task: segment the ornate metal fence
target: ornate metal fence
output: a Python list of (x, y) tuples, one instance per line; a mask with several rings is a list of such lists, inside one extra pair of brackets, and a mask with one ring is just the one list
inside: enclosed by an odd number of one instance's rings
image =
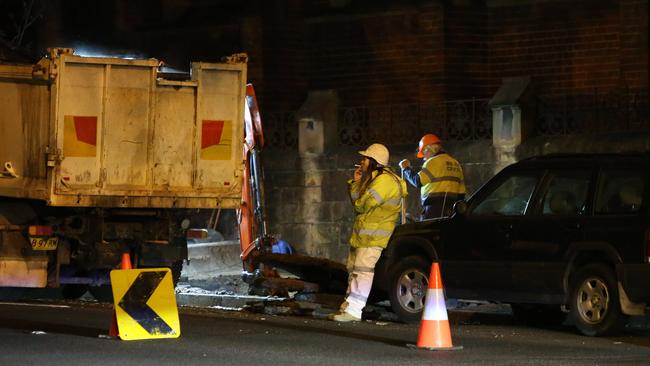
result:
[(265, 143), (267, 147), (271, 148), (280, 149), (295, 148), (298, 144), (298, 122), (295, 117), (295, 112), (276, 112), (264, 113), (262, 116), (263, 120)]
[[(492, 138), (492, 119), (487, 99), (469, 99), (427, 104), (389, 104), (381, 106), (364, 106), (341, 108), (338, 127), (338, 145), (363, 146), (375, 141), (383, 141), (390, 144), (411, 144), (427, 132), (436, 133), (445, 141), (466, 141)], [(650, 131), (650, 113), (648, 89), (635, 91), (619, 90), (600, 95), (597, 90), (590, 94), (579, 96), (567, 96), (560, 98), (538, 97), (535, 110), (537, 133), (545, 136), (573, 134), (586, 134), (603, 132)], [(265, 136), (271, 148), (296, 148), (298, 143), (298, 123), (293, 112), (264, 113)]]
[[(390, 144), (406, 144), (415, 142), (425, 133), (429, 132), (438, 134), (443, 140), (467, 140), (490, 139), (492, 134), (491, 116), (487, 103), (489, 99), (471, 99), (444, 102), (433, 104), (392, 104), (380, 106), (364, 106), (341, 108), (338, 127), (338, 144), (352, 146), (365, 145), (374, 141), (383, 141)], [(276, 113), (265, 114), (265, 135), (271, 146), (278, 148), (291, 148), (297, 146), (298, 125), (293, 112), (281, 113)]]
[(592, 133), (650, 131), (650, 114), (648, 89), (635, 91), (625, 90), (617, 90), (602, 94), (596, 90), (590, 95), (565, 97), (552, 99), (548, 98), (538, 98), (536, 124), (539, 134), (544, 135), (588, 134)]
[(376, 141), (384, 141), (391, 144), (408, 144), (418, 140), (423, 134), (428, 132), (437, 134), (444, 140), (473, 140), (491, 138), (492, 129), (489, 110), (487, 104), (488, 99), (473, 99), (446, 102), (435, 104), (408, 104), (365, 107), (352, 107), (343, 109), (338, 130), (339, 134), (339, 143), (343, 145), (364, 145)]

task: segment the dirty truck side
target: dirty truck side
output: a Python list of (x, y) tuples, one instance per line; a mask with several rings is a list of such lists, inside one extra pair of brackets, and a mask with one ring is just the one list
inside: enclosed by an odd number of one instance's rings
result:
[(243, 167), (241, 155), (242, 148), (246, 71), (245, 59), (224, 63), (192, 63), (190, 79), (182, 80), (165, 79), (159, 71), (160, 62), (154, 59), (138, 60), (80, 57), (70, 49), (53, 49), (37, 65), (0, 65), (0, 222), (0, 286), (33, 287), (65, 286), (71, 294), (108, 283), (108, 271), (119, 266), (121, 253), (129, 251), (137, 267), (171, 267), (177, 280), (183, 259), (187, 257), (186, 231), (192, 212), (199, 208), (239, 208)]

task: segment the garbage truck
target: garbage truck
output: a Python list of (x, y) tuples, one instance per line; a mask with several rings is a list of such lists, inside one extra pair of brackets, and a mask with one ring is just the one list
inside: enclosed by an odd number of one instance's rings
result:
[(246, 86), (246, 55), (233, 55), (221, 63), (193, 62), (187, 77), (169, 77), (156, 59), (133, 59), (102, 57), (82, 57), (69, 48), (53, 48), (36, 64), (0, 64), (0, 287), (61, 287), (70, 298), (88, 290), (97, 296), (110, 291), (108, 272), (119, 267), (122, 253), (130, 254), (135, 267), (169, 267), (177, 281), (187, 252), (186, 232), (197, 209), (239, 209), (244, 165), (242, 159)]

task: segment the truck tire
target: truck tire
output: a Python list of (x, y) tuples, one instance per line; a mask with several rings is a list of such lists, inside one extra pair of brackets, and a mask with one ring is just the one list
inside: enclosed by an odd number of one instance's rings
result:
[(411, 256), (403, 258), (393, 265), (389, 273), (389, 278), (388, 293), (391, 306), (393, 310), (401, 321), (408, 323), (415, 323), (420, 322), (424, 308), (426, 292), (428, 288), (428, 270), (430, 267), (430, 262), (419, 256)]
[(593, 263), (579, 268), (571, 278), (570, 295), (571, 300), (570, 307), (570, 316), (577, 329), (583, 334), (589, 336), (600, 336), (614, 333), (621, 330), (625, 325), (627, 318), (621, 311), (619, 297), (617, 280), (612, 268), (602, 263)]

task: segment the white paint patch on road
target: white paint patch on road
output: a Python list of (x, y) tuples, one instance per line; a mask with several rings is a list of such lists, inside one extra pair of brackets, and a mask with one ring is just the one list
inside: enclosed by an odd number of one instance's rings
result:
[(48, 304), (26, 303), (10, 302), (0, 302), (0, 305), (7, 305), (20, 306), (39, 307), (60, 308), (70, 308), (70, 306), (68, 305)]
[(209, 306), (210, 309), (214, 309), (228, 311), (240, 311), (244, 308), (240, 307), (235, 307), (217, 306)]

